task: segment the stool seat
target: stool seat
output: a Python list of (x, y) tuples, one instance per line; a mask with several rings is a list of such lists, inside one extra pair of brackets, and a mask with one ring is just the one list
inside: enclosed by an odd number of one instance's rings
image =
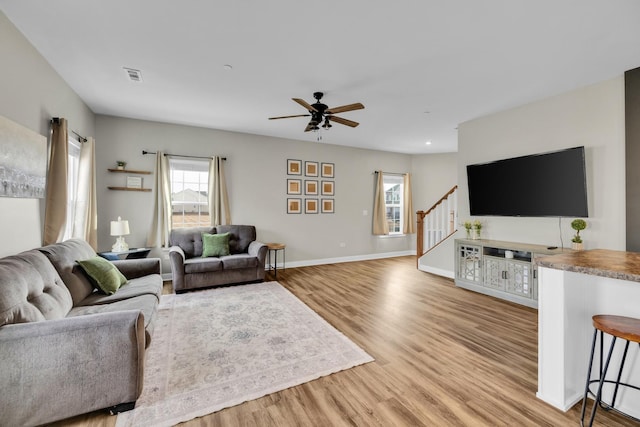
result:
[[(592, 427), (598, 406), (607, 411), (613, 411), (639, 422), (640, 420), (616, 408), (616, 401), (620, 387), (630, 388), (640, 392), (640, 385), (628, 383), (621, 381), (629, 346), (632, 342), (640, 345), (640, 319), (614, 315), (594, 315), (592, 319), (594, 331), (582, 405), (580, 425), (584, 426), (588, 396), (595, 397), (588, 425)], [(617, 339), (625, 340), (617, 374), (614, 379), (607, 379), (607, 375)], [(594, 355), (597, 346), (598, 336), (600, 343), (598, 376), (592, 379)], [(604, 356), (604, 334), (611, 336), (609, 350), (605, 360)], [(603, 396), (603, 387), (606, 384), (614, 385), (612, 396)], [(591, 391), (591, 384), (598, 384), (597, 392)]]
[(593, 327), (610, 335), (630, 341), (640, 343), (640, 319), (613, 315), (594, 315), (593, 318)]

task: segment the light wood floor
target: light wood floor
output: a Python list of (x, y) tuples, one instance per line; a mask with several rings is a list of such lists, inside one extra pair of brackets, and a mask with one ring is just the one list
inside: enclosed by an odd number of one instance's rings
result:
[[(278, 274), (278, 281), (335, 327), (372, 355), (375, 361), (185, 423), (186, 426), (455, 426), (579, 426), (580, 404), (565, 414), (537, 399), (537, 314), (535, 310), (457, 288), (452, 281), (416, 270), (414, 256), (389, 259), (289, 269)], [(64, 421), (57, 425), (94, 426), (115, 426), (115, 418), (101, 413), (95, 413)], [(596, 418), (597, 426), (631, 426), (635, 424), (626, 419), (600, 410)]]

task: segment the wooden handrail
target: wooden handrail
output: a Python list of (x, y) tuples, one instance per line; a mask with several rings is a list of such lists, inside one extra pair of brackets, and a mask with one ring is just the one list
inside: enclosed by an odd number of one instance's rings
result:
[(426, 212), (421, 210), (416, 213), (418, 217), (422, 217), (422, 219), (432, 211), (441, 203), (448, 198), (451, 194), (457, 190), (458, 186), (456, 185), (453, 187), (443, 196), (429, 209)]
[(432, 206), (429, 210), (425, 211), (420, 210), (416, 212), (417, 220), (417, 231), (416, 262), (416, 267), (419, 267), (419, 260), (424, 254), (424, 220), (425, 216), (432, 212), (438, 206), (443, 202), (453, 193), (457, 190), (458, 186), (456, 184)]

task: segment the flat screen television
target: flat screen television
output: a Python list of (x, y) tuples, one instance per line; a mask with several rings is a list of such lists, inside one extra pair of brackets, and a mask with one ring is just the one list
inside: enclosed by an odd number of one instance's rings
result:
[(470, 211), (471, 216), (510, 216), (533, 217), (588, 217), (587, 189), (586, 182), (585, 153), (583, 146), (563, 150), (494, 161), (488, 163), (467, 165)]

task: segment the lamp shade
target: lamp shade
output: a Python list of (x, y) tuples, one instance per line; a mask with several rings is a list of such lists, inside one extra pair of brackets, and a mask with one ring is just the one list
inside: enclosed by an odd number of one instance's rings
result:
[(111, 221), (110, 232), (111, 236), (122, 236), (131, 234), (130, 233), (128, 220), (123, 220), (119, 216), (117, 221)]

